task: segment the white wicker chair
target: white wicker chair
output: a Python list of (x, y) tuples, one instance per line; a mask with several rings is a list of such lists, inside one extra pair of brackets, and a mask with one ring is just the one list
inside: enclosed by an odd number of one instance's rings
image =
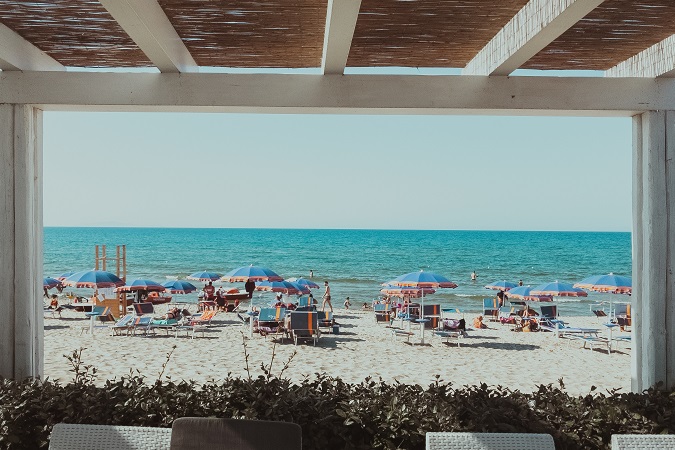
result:
[(457, 432), (430, 432), (426, 434), (426, 450), (544, 450), (555, 450), (555, 445), (552, 436), (547, 434), (503, 433), (479, 433)]
[(628, 434), (626, 435), (612, 435), (611, 446), (612, 450), (662, 450), (671, 449), (675, 448), (675, 435), (648, 435)]
[(170, 450), (171, 428), (165, 428), (121, 426), (104, 425), (65, 424), (59, 423), (54, 426), (50, 437), (49, 450), (166, 450)]

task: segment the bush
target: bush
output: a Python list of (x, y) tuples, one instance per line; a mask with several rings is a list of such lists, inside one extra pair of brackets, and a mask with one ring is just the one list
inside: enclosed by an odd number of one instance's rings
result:
[(563, 386), (541, 385), (536, 392), (526, 394), (499, 386), (480, 385), (458, 388), (440, 381), (428, 386), (393, 384), (369, 379), (357, 384), (348, 384), (339, 379), (320, 374), (296, 384), (263, 368), (261, 376), (245, 378), (227, 377), (224, 381), (202, 384), (159, 379), (150, 384), (139, 374), (131, 374), (119, 380), (108, 380), (101, 386), (95, 384), (95, 368), (81, 364), (81, 350), (68, 357), (73, 365), (74, 380), (64, 386), (58, 382), (30, 380), (20, 381), (0, 379), (0, 449), (47, 448), (49, 434), (53, 425), (58, 422), (169, 427), (176, 418), (186, 416), (222, 417), (288, 421), (300, 424), (303, 431), (303, 444), (306, 449), (424, 449), (426, 431), (447, 431), (550, 433), (555, 438), (557, 449), (608, 449), (612, 433), (669, 433), (674, 431), (675, 393), (651, 389), (640, 394), (611, 392), (598, 394), (593, 387), (587, 396), (574, 397), (567, 394)]

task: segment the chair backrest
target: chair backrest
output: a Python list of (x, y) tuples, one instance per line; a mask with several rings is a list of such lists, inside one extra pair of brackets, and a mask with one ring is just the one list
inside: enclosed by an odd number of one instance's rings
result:
[(423, 314), (425, 317), (430, 316), (440, 316), (441, 314), (441, 305), (439, 304), (425, 304), (423, 307)]
[(615, 317), (618, 316), (627, 316), (629, 312), (629, 305), (624, 303), (616, 303), (614, 309), (614, 313)]
[(305, 307), (310, 306), (310, 302), (309, 297), (303, 296), (298, 299), (298, 307)]
[(554, 441), (551, 435), (547, 434), (503, 433), (478, 433), (456, 432), (430, 432), (426, 434), (426, 450), (448, 450), (452, 449), (477, 450), (509, 450), (513, 449), (526, 450), (555, 450), (555, 446)]
[(134, 314), (127, 314), (118, 320), (115, 324), (116, 327), (123, 327), (127, 326), (131, 323), (135, 316)]
[(305, 312), (299, 312), (296, 310), (291, 313), (290, 320), (290, 328), (295, 331), (302, 330), (306, 330), (310, 332), (315, 332), (318, 328), (318, 313), (313, 311)]
[(667, 434), (651, 435), (647, 434), (643, 435), (635, 434), (619, 435), (615, 434), (611, 436), (611, 450), (631, 450), (654, 449), (670, 449), (675, 448), (675, 435), (671, 434)]
[(380, 313), (389, 311), (390, 307), (390, 304), (385, 304), (379, 303), (381, 304), (375, 304), (373, 308), (373, 309), (376, 313)]
[(133, 306), (135, 311), (137, 315), (154, 314), (154, 307), (152, 303), (147, 302), (145, 303), (134, 303)]
[(541, 312), (541, 317), (544, 318), (557, 318), (558, 316), (557, 305), (542, 305), (540, 306)]
[(258, 320), (262, 322), (277, 322), (282, 321), (285, 316), (286, 312), (286, 308), (261, 308), (259, 313)]
[(104, 425), (91, 425), (58, 423), (54, 425), (50, 438), (49, 450), (88, 450), (92, 449), (105, 450), (132, 450), (136, 449), (159, 450), (170, 450), (172, 429), (166, 428), (139, 427)]
[(300, 426), (294, 423), (284, 422), (232, 419), (184, 417), (175, 420), (172, 426), (171, 443), (170, 450), (179, 450), (225, 449), (238, 450), (259, 450), (263, 449), (286, 450), (301, 450), (302, 444), (302, 431)]

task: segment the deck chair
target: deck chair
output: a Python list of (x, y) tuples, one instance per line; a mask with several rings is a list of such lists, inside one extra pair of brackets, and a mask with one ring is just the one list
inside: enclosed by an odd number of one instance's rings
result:
[(487, 320), (494, 321), (499, 321), (499, 311), (500, 309), (498, 300), (495, 298), (483, 298), (483, 309), (482, 313), (483, 317)]
[(423, 315), (424, 318), (430, 320), (427, 322), (425, 322), (425, 328), (430, 329), (437, 329), (441, 322), (441, 317), (442, 313), (440, 304), (425, 304), (422, 309)]
[(377, 323), (385, 322), (386, 323), (390, 323), (391, 321), (390, 308), (390, 304), (375, 304), (373, 309), (375, 314), (375, 318)]
[(481, 433), (459, 432), (428, 432), (426, 435), (426, 450), (447, 450), (454, 449), (477, 450), (508, 450), (512, 449), (529, 450), (555, 450), (555, 444), (551, 435), (547, 434), (509, 433)]
[(642, 434), (644, 435), (636, 434), (613, 434), (611, 437), (611, 450), (632, 450), (655, 449), (670, 449), (675, 448), (675, 435), (671, 434)]
[(146, 335), (151, 331), (153, 331), (151, 325), (153, 320), (152, 316), (135, 316), (135, 317), (130, 326), (130, 330), (131, 334), (136, 335), (137, 332), (141, 332)]
[(558, 309), (557, 305), (540, 305), (541, 314), (540, 317), (541, 320), (553, 320), (558, 319)]
[(329, 311), (318, 311), (318, 326), (321, 330), (321, 328), (325, 328), (329, 330), (328, 332), (332, 332), (335, 321), (334, 322), (333, 312)]
[(311, 306), (309, 297), (303, 296), (299, 298), (298, 299), (298, 307), (307, 307)]
[(257, 327), (254, 327), (254, 331), (256, 330), (263, 336), (272, 333), (277, 334), (283, 330), (284, 319), (286, 315), (286, 308), (261, 308), (257, 321)]
[(92, 425), (56, 423), (52, 430), (49, 442), (49, 450), (89, 450), (93, 449), (158, 450), (170, 450), (172, 429), (166, 428), (105, 425)]
[(318, 327), (318, 313), (313, 311), (307, 312), (303, 312), (293, 311), (290, 316), (290, 320), (289, 333), (295, 344), (297, 347), (298, 340), (303, 339), (312, 339), (315, 346), (320, 337), (320, 331)]
[(200, 450), (204, 449), (225, 450), (258, 450), (263, 449), (286, 450), (302, 450), (302, 431), (299, 425), (287, 422), (235, 419), (183, 417), (175, 420), (172, 425), (171, 442), (170, 450)]
[(109, 326), (111, 331), (111, 335), (120, 335), (126, 331), (126, 334), (129, 334), (133, 326), (133, 322), (135, 318), (135, 314), (127, 314), (121, 318), (115, 323)]
[(137, 316), (150, 315), (154, 314), (155, 312), (154, 307), (152, 303), (147, 302), (145, 303), (133, 303), (133, 307), (134, 311)]

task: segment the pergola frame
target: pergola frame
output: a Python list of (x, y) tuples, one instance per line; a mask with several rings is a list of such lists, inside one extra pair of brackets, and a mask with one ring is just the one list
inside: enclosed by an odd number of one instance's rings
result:
[[(68, 71), (58, 52), (41, 48), (0, 21), (0, 203), (0, 371), (0, 376), (15, 378), (43, 375), (43, 316), (41, 312), (42, 259), (42, 111), (143, 111), (340, 114), (457, 114), (633, 117), (633, 315), (632, 390), (639, 391), (661, 382), (668, 388), (675, 387), (675, 277), (671, 274), (675, 255), (675, 221), (670, 221), (675, 207), (675, 80), (668, 78), (675, 73), (675, 37), (659, 37), (606, 70), (605, 77), (577, 77), (571, 78), (508, 76), (531, 60), (546, 61), (547, 48), (564, 42), (587, 15), (597, 13), (605, 4), (632, 0), (530, 0), (483, 44), (463, 66), (463, 76), (344, 75), (355, 42), (364, 43), (364, 30), (358, 26), (363, 9), (384, 4), (365, 0), (327, 0), (322, 54), (317, 59), (317, 74), (306, 75), (202, 73), (190, 50), (190, 40), (183, 38), (161, 6), (162, 0), (99, 0), (103, 8), (140, 51), (133, 60), (142, 66), (148, 60), (161, 73), (97, 73)], [(661, 0), (643, 0), (654, 3), (655, 18), (669, 5)], [(395, 45), (386, 50), (393, 61), (400, 61), (400, 49)], [(652, 29), (663, 33), (662, 23)]]

